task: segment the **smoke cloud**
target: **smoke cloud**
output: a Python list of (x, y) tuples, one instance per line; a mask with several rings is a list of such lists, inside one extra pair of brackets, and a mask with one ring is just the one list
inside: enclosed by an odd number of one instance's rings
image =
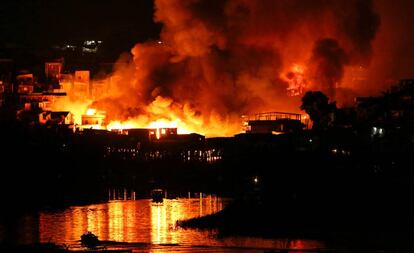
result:
[[(324, 90), (334, 99), (334, 88), (340, 85), (346, 66), (368, 65), (373, 53), (372, 44), (380, 23), (380, 18), (374, 10), (372, 1), (368, 0), (256, 0), (155, 0), (154, 20), (163, 24), (160, 40), (138, 44), (131, 50), (132, 58), (123, 59), (116, 67), (112, 77), (111, 96), (95, 101), (95, 106), (107, 109), (110, 119), (125, 120), (145, 115), (149, 121), (171, 113), (185, 121), (194, 120), (207, 134), (217, 128), (221, 130), (227, 126), (234, 130), (229, 126), (239, 124), (240, 115), (266, 111), (299, 111), (300, 97), (289, 97), (286, 91), (288, 84), (285, 77), (294, 63), (305, 67), (304, 77), (310, 85), (306, 88)], [(212, 126), (219, 124), (223, 127)]]
[(348, 58), (344, 50), (339, 46), (337, 41), (332, 39), (323, 39), (316, 42), (312, 54), (311, 60), (312, 64), (310, 65), (312, 74), (310, 78), (313, 78), (313, 83), (318, 84), (317, 88), (323, 92), (330, 97), (335, 97), (335, 93), (336, 87), (341, 80), (343, 76), (344, 72), (344, 65), (348, 62)]

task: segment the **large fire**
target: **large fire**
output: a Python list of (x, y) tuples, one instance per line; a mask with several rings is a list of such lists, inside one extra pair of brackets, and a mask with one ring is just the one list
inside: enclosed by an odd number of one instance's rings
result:
[(137, 118), (138, 119), (134, 119), (121, 122), (122, 121), (111, 121), (107, 126), (107, 130), (120, 130), (138, 128), (163, 129), (161, 128), (176, 128), (178, 134), (186, 134), (194, 132), (193, 128), (188, 126), (179, 119), (173, 120), (165, 119), (163, 118), (147, 123), (146, 119), (141, 121)]
[(209, 119), (210, 125), (204, 125), (202, 117), (198, 115), (188, 106), (184, 106), (174, 103), (171, 99), (158, 96), (136, 117), (131, 117), (125, 120), (103, 120), (102, 122), (91, 124), (85, 123), (85, 118), (95, 117), (99, 115), (107, 115), (107, 111), (98, 110), (92, 107), (93, 101), (71, 101), (70, 97), (59, 101), (53, 105), (55, 110), (70, 110), (74, 116), (75, 125), (86, 128), (114, 130), (120, 130), (138, 128), (160, 129), (165, 128), (176, 128), (178, 134), (198, 133), (209, 136), (229, 136), (235, 133), (241, 132), (242, 128), (242, 118), (225, 121), (218, 115), (212, 114)]
[[(242, 131), (242, 116), (264, 111), (280, 111), (299, 112), (300, 97), (307, 89), (318, 89), (324, 91), (332, 99), (338, 98), (336, 88), (340, 85), (347, 87), (342, 82), (346, 67), (368, 63), (372, 53), (371, 45), (379, 25), (379, 16), (374, 12), (372, 0), (309, 1), (293, 0), (268, 1), (264, 0), (209, 1), (155, 0), (155, 21), (163, 24), (159, 40), (136, 44), (129, 55), (122, 55), (114, 67), (113, 74), (98, 83), (105, 85), (105, 93), (89, 95), (93, 100), (68, 99), (66, 108), (71, 111), (76, 110), (77, 121), (90, 107), (106, 113), (105, 127), (109, 129), (174, 127), (181, 133), (195, 132), (209, 136), (228, 136)], [(93, 93), (95, 82), (91, 83)]]
[(307, 85), (306, 80), (304, 76), (305, 70), (304, 66), (297, 64), (293, 64), (290, 71), (287, 73), (285, 77), (288, 84), (288, 88), (287, 89), (288, 95), (293, 96), (297, 96), (302, 95), (307, 87)]

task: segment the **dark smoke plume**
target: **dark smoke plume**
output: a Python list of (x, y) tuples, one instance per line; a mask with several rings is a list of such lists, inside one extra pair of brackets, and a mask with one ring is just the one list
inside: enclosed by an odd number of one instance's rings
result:
[[(288, 111), (299, 111), (300, 98), (287, 96), (286, 89), (288, 84), (282, 77), (289, 72), (292, 64), (305, 64), (312, 81), (312, 89), (331, 89), (341, 82), (344, 71), (344, 65), (368, 64), (372, 53), (371, 43), (379, 26), (379, 16), (374, 12), (372, 0), (208, 0), (156, 0), (154, 20), (163, 24), (160, 41), (138, 44), (132, 49), (133, 65), (116, 71), (114, 76), (126, 76), (114, 85), (113, 98), (121, 100), (114, 109), (125, 108), (124, 112), (140, 112), (159, 97), (168, 98), (174, 102), (167, 104), (186, 115), (187, 108), (202, 121), (204, 126), (209, 126), (213, 117), (226, 121), (231, 121), (243, 114), (267, 110)], [(139, 116), (132, 113), (121, 117), (128, 118)], [(104, 107), (109, 110), (111, 105)]]
[(332, 98), (335, 96), (335, 90), (342, 78), (344, 73), (344, 65), (348, 62), (348, 58), (344, 50), (339, 46), (337, 41), (332, 39), (324, 39), (316, 41), (314, 48), (312, 52), (311, 62), (312, 72), (312, 79), (314, 83), (318, 84), (319, 89), (327, 95)]

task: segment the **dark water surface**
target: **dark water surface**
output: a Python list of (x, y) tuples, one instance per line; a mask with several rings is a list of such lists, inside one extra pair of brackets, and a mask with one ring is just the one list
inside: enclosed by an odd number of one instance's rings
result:
[(136, 252), (262, 252), (266, 249), (290, 248), (295, 250), (325, 248), (322, 242), (307, 240), (265, 239), (249, 237), (231, 237), (219, 238), (217, 231), (203, 231), (192, 229), (184, 229), (176, 226), (176, 221), (206, 215), (220, 211), (228, 201), (215, 197), (209, 196), (202, 198), (165, 199), (163, 204), (155, 204), (148, 200), (111, 201), (106, 203), (83, 206), (74, 206), (58, 211), (41, 212), (37, 214), (25, 216), (17, 221), (0, 225), (0, 241), (12, 241), (25, 244), (41, 242), (42, 243), (51, 242), (61, 245), (65, 244), (74, 249), (79, 248), (79, 240), (81, 235), (88, 231), (97, 235), (100, 240), (130, 243), (122, 246), (132, 248)]

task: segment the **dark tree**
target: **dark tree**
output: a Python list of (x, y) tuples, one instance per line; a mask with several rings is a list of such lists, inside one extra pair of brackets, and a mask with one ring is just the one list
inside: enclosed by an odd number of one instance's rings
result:
[(302, 103), (300, 107), (303, 110), (309, 115), (313, 123), (313, 129), (325, 129), (329, 127), (333, 124), (334, 117), (334, 113), (336, 109), (336, 103), (329, 103), (329, 99), (325, 94), (320, 91), (308, 91), (302, 98)]

